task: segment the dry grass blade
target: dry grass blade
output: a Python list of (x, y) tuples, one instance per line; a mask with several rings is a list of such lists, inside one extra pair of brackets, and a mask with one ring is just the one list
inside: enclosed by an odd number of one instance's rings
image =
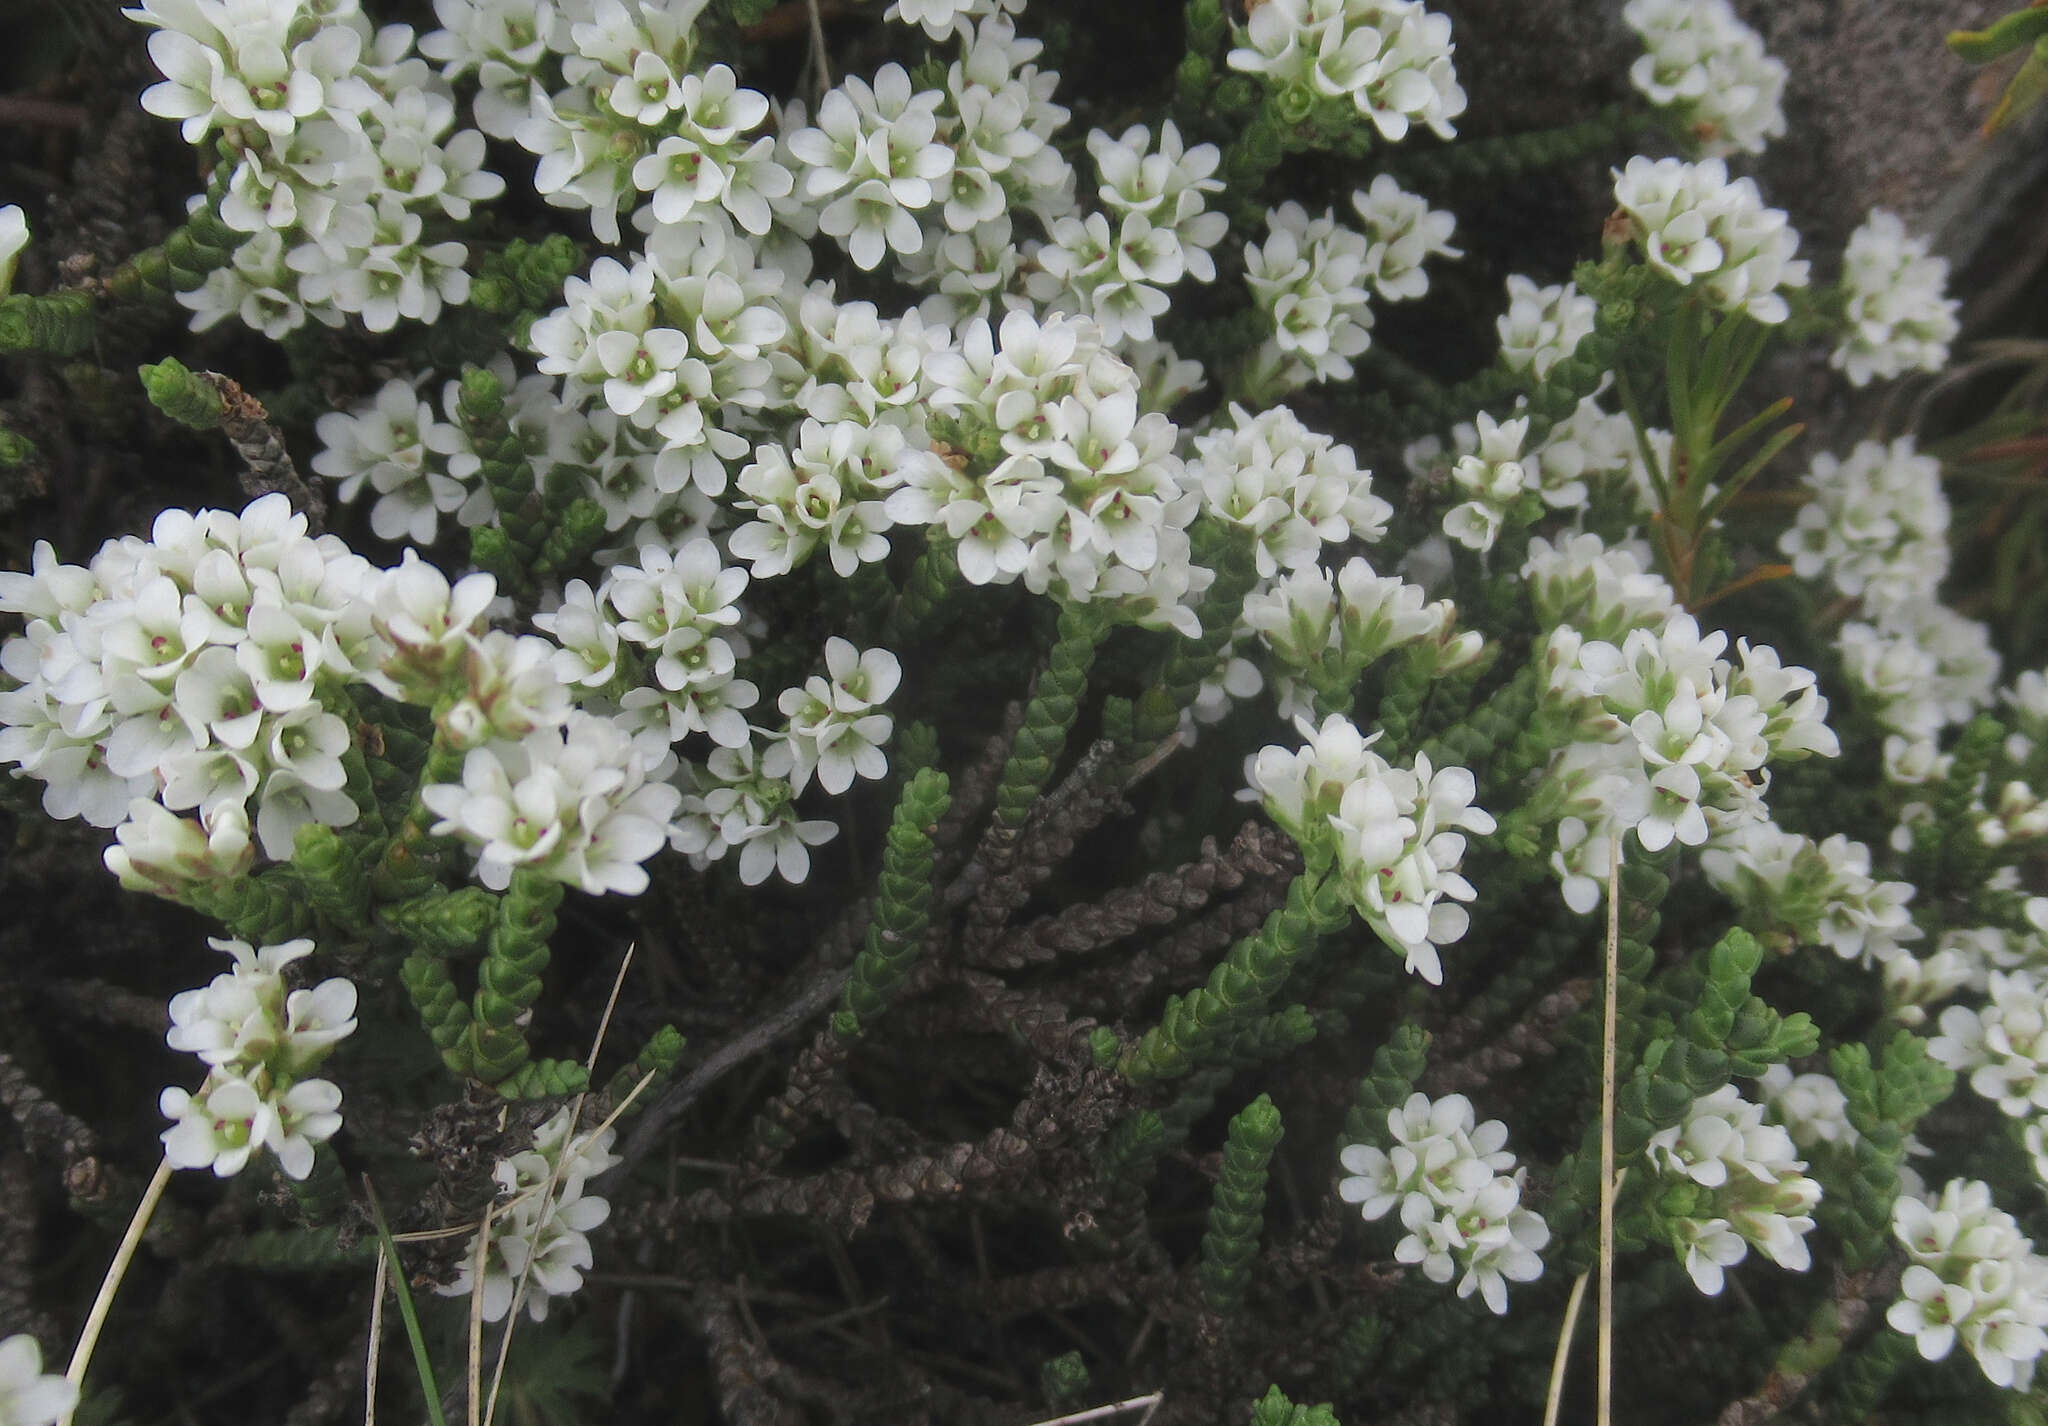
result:
[(1106, 1419), (1143, 1408), (1146, 1414), (1140, 1418), (1139, 1426), (1149, 1419), (1164, 1399), (1163, 1389), (1147, 1395), (1067, 1414), (1037, 1422), (1032, 1426), (1076, 1426), (1080, 1423)]
[(440, 1394), (408, 1284), (384, 1213), (371, 1181), (366, 1175), (363, 1180), (374, 1224), (378, 1233), (381, 1255), (397, 1269), (389, 1279), (395, 1289), (402, 1319), (414, 1357), (415, 1368), (426, 1403), (429, 1420), (436, 1426), (447, 1426), (440, 1402)]
[[(159, 1164), (119, 1244), (91, 1308), (66, 1374), (67, 1380), (75, 1387), (81, 1388), (100, 1334), (122, 1281), (173, 1171), (166, 1157)], [(59, 1426), (71, 1426), (74, 1411), (66, 1411)]]
[(364, 1426), (375, 1426), (384, 1302), (387, 1286), (389, 1261), (380, 1241), (373, 1283), (373, 1298), (368, 1333), (368, 1342), (365, 1366), (365, 1397)]
[(1613, 1313), (1614, 1215), (1616, 1191), (1614, 1130), (1617, 1069), (1619, 910), (1621, 837), (1618, 833), (1610, 845), (1602, 1050), (1599, 1245), (1600, 1296), (1598, 1322), (1597, 1391), (1596, 1426), (1610, 1426), (1613, 1361)]
[(1561, 1325), (1552, 1366), (1542, 1426), (1557, 1426), (1561, 1406), (1563, 1389), (1570, 1346), (1591, 1274), (1582, 1272), (1575, 1280)]
[(482, 1407), (481, 1380), (483, 1298), (494, 1204), (487, 1204), (477, 1231), (477, 1239), (472, 1261), (472, 1280), (469, 1304), (467, 1363), (467, 1418), (470, 1426), (478, 1426)]
[[(588, 1091), (578, 1092), (570, 1107), (567, 1131), (541, 1193), (539, 1213), (536, 1218), (536, 1237), (545, 1225), (564, 1164), (578, 1154), (582, 1143), (593, 1140), (611, 1126), (656, 1076), (651, 1070), (601, 1124), (580, 1140), (577, 1130)], [(481, 1426), (492, 1426), (510, 1348), (537, 1254), (529, 1251), (517, 1281), (501, 1336)], [(627, 946), (585, 1063), (586, 1073), (593, 1071), (603, 1046), (622, 986), (638, 943)], [(480, 1337), (476, 1339), (472, 1364), (472, 1413), (479, 1379)]]

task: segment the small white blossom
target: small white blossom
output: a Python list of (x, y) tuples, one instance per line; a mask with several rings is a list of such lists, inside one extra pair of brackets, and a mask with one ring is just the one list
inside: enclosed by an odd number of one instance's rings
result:
[(1934, 1201), (1903, 1193), (1893, 1207), (1892, 1230), (1911, 1260), (1901, 1279), (1901, 1298), (1886, 1312), (1888, 1325), (1914, 1338), (1916, 1349), (1928, 1361), (1945, 1358), (1959, 1339), (1994, 1386), (2025, 1390), (2031, 1381), (2036, 1361), (2048, 1346), (2048, 1260), (2037, 1254), (2012, 1217), (1994, 1207), (1987, 1184), (1958, 1179), (1950, 1181)]
[(17, 1334), (0, 1341), (0, 1422), (8, 1426), (53, 1426), (69, 1417), (79, 1398), (78, 1387), (60, 1374), (44, 1374), (40, 1345), (28, 1334)]
[(1936, 372), (1946, 365), (1950, 346), (1960, 330), (1957, 314), (1960, 303), (1946, 295), (1948, 261), (1930, 255), (1926, 239), (1907, 237), (1902, 220), (1884, 209), (1875, 209), (1851, 236), (1843, 256), (1844, 338), (1830, 355), (1830, 365), (1844, 371), (1853, 386), (1866, 386), (1873, 378), (1888, 379), (1909, 370)]
[(1511, 370), (1529, 372), (1542, 381), (1558, 364), (1572, 357), (1579, 345), (1595, 328), (1598, 308), (1593, 299), (1578, 292), (1574, 283), (1541, 287), (1525, 276), (1514, 274), (1507, 277), (1508, 309), (1495, 323), (1500, 337), (1502, 361)]
[(1647, 52), (1636, 60), (1629, 73), (1634, 86), (1660, 108), (1671, 108), (1703, 154), (1761, 153), (1768, 139), (1783, 136), (1787, 129), (1781, 101), (1788, 75), (1787, 66), (1765, 52), (1759, 35), (1737, 17), (1727, 0), (1629, 0), (1622, 13), (1625, 20), (1643, 39)]
[(1507, 1129), (1498, 1119), (1476, 1124), (1471, 1102), (1457, 1093), (1435, 1100), (1417, 1092), (1388, 1116), (1391, 1149), (1356, 1143), (1342, 1149), (1341, 1160), (1349, 1175), (1338, 1182), (1342, 1200), (1358, 1204), (1366, 1221), (1375, 1221), (1397, 1207), (1406, 1235), (1395, 1248), (1397, 1261), (1421, 1265), (1432, 1282), (1447, 1282), (1464, 1267), (1456, 1292), (1462, 1299), (1477, 1290), (1496, 1315), (1507, 1311), (1507, 1282), (1531, 1282), (1542, 1274), (1539, 1252), (1549, 1241), (1549, 1230), (1541, 1216), (1519, 1205), (1524, 1174), (1505, 1147)]

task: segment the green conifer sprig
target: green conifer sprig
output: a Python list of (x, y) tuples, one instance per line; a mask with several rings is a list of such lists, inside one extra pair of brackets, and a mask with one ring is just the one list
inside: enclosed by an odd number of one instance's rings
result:
[(0, 422), (0, 470), (17, 470), (33, 466), (41, 461), (41, 451), (37, 444), (28, 437)]
[(1275, 1384), (1260, 1401), (1254, 1404), (1251, 1417), (1251, 1426), (1341, 1426), (1331, 1404), (1299, 1405), (1292, 1402)]
[(922, 633), (927, 632), (944, 604), (959, 574), (955, 545), (935, 532), (914, 561), (899, 595), (883, 626), (882, 643), (891, 648), (907, 648)]
[(1387, 1140), (1389, 1112), (1399, 1108), (1410, 1097), (1426, 1066), (1431, 1035), (1413, 1021), (1405, 1021), (1395, 1027), (1387, 1038), (1375, 1051), (1369, 1071), (1359, 1084), (1347, 1113), (1344, 1130), (1346, 1143), (1382, 1144)]
[(226, 406), (219, 388), (188, 368), (174, 357), (166, 357), (161, 362), (141, 365), (139, 372), (146, 395), (153, 405), (167, 417), (192, 430), (210, 431), (220, 427)]
[(1873, 1265), (1890, 1247), (1892, 1209), (1898, 1194), (1898, 1169), (1904, 1157), (1906, 1139), (1925, 1114), (1948, 1097), (1954, 1087), (1954, 1072), (1928, 1057), (1924, 1040), (1902, 1029), (1886, 1044), (1881, 1061), (1875, 1060), (1868, 1045), (1841, 1045), (1830, 1053), (1830, 1068), (1844, 1095), (1848, 1120), (1857, 1132), (1850, 1183), (1830, 1183), (1822, 1166), (1824, 1195), (1816, 1216), (1840, 1239), (1844, 1263), (1853, 1271)]
[(606, 514), (601, 503), (586, 497), (578, 497), (563, 511), (558, 521), (543, 538), (535, 563), (535, 572), (544, 577), (557, 577), (580, 566), (604, 541), (606, 534)]
[(651, 1036), (631, 1063), (620, 1068), (607, 1083), (604, 1092), (604, 1106), (607, 1114), (618, 1108), (639, 1083), (651, 1073), (656, 1077), (624, 1113), (628, 1118), (647, 1106), (671, 1077), (678, 1066), (686, 1046), (686, 1039), (675, 1026), (665, 1024)]
[(374, 878), (375, 894), (380, 901), (397, 902), (425, 896), (437, 883), (440, 843), (428, 830), (437, 819), (418, 792), (429, 784), (458, 783), (467, 753), (437, 729), (417, 779), (417, 787), (396, 832), (386, 844)]
[(290, 869), (314, 911), (330, 925), (358, 939), (370, 929), (371, 870), (382, 848), (379, 841), (348, 835), (323, 824), (309, 823), (300, 827), (295, 837)]
[(1290, 885), (1287, 902), (1269, 916), (1259, 932), (1236, 942), (1202, 987), (1168, 998), (1161, 1021), (1126, 1052), (1122, 1071), (1136, 1084), (1152, 1083), (1184, 1076), (1220, 1050), (1227, 1035), (1259, 1014), (1312, 952), (1319, 938), (1347, 923), (1351, 910), (1334, 884), (1304, 875)]
[(351, 1246), (342, 1247), (340, 1230), (329, 1225), (294, 1230), (260, 1229), (238, 1234), (226, 1240), (219, 1255), (209, 1260), (219, 1265), (288, 1273), (359, 1269), (376, 1261), (378, 1247), (374, 1237), (357, 1236)]
[(1387, 674), (1380, 700), (1374, 711), (1373, 721), (1383, 736), (1378, 747), (1383, 757), (1393, 750), (1414, 746), (1412, 736), (1437, 677), (1434, 650), (1412, 645), (1404, 650)]
[(1026, 708), (1025, 716), (998, 784), (995, 804), (997, 826), (1009, 832), (1021, 829), (1057, 765), (1087, 689), (1088, 676), (1110, 621), (1101, 603), (1066, 603), (1060, 608), (1056, 637)]
[(90, 348), (95, 330), (93, 297), (82, 291), (63, 291), (40, 295), (16, 293), (0, 299), (0, 352), (72, 357)]
[(472, 532), (472, 559), (499, 578), (501, 588), (517, 594), (526, 588), (548, 529), (524, 438), (513, 429), (506, 415), (503, 385), (493, 372), (473, 365), (461, 373), (456, 417), (481, 462), (479, 473), (491, 491), (500, 524), (480, 527)]
[(1240, 1311), (1263, 1228), (1266, 1179), (1271, 1158), (1284, 1133), (1281, 1115), (1268, 1096), (1262, 1094), (1230, 1120), (1219, 1177), (1213, 1189), (1199, 1272), (1205, 1304), (1221, 1317)]
[[(278, 1175), (287, 1186), (301, 1222), (312, 1227), (334, 1223), (350, 1206), (348, 1180), (330, 1143), (317, 1146), (312, 1170), (304, 1180), (294, 1180), (284, 1175)], [(293, 1234), (280, 1236), (299, 1237), (304, 1235)]]
[(497, 921), (489, 934), (472, 1005), (472, 1020), (465, 1036), (475, 1077), (487, 1083), (496, 1084), (526, 1062), (530, 1051), (518, 1018), (539, 999), (558, 907), (566, 890), (562, 882), (523, 868), (514, 872), (508, 889), (499, 900)]
[(951, 804), (950, 783), (946, 773), (930, 767), (917, 772), (904, 787), (887, 833), (873, 914), (862, 949), (855, 958), (831, 1026), (834, 1033), (844, 1039), (858, 1037), (868, 1023), (885, 1010), (902, 979), (924, 949), (930, 925), (935, 850), (931, 835)]
[(1937, 905), (1947, 897), (1973, 895), (1989, 875), (1997, 859), (1976, 831), (1981, 802), (1995, 797), (1995, 790), (1986, 786), (1988, 772), (1999, 755), (2006, 731), (1996, 719), (1981, 715), (1965, 727), (1954, 748), (1949, 769), (1935, 794), (1933, 818), (1912, 825), (1913, 843), (1906, 857), (1905, 877), (1918, 889), (1916, 905)]
[(519, 1100), (549, 1098), (576, 1094), (588, 1089), (590, 1081), (588, 1072), (582, 1064), (572, 1060), (552, 1059), (530, 1059), (511, 1074), (497, 1082), (495, 1087), (506, 1099)]
[(312, 908), (306, 903), (288, 866), (278, 866), (228, 882), (194, 883), (184, 903), (224, 924), (231, 935), (258, 945), (280, 942), (310, 934), (313, 929)]
[(1365, 1312), (1353, 1316), (1343, 1329), (1332, 1349), (1330, 1356), (1333, 1384), (1342, 1392), (1351, 1391), (1375, 1369), (1390, 1334), (1390, 1328), (1385, 1318), (1375, 1313)]
[(419, 897), (381, 907), (378, 912), (380, 920), (413, 947), (434, 957), (473, 950), (481, 943), (496, 920), (498, 897), (481, 887), (469, 886), (455, 889), (437, 888)]
[(445, 1066), (454, 1074), (467, 1077), (472, 1071), (473, 1059), (470, 1049), (471, 1010), (454, 981), (444, 956), (429, 950), (417, 950), (400, 965), (400, 977), (430, 1039), (438, 1051)]

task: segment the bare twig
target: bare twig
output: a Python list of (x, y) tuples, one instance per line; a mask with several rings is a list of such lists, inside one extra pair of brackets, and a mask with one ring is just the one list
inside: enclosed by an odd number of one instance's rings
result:
[(1150, 1419), (1164, 1399), (1164, 1390), (1157, 1390), (1147, 1395), (1063, 1415), (1038, 1422), (1033, 1426), (1076, 1426), (1080, 1423), (1107, 1419), (1143, 1408), (1144, 1413), (1139, 1422), (1139, 1426)]
[[(123, 1279), (172, 1174), (172, 1165), (167, 1157), (160, 1161), (124, 1234), (91, 1308), (66, 1374), (73, 1387), (81, 1386), (93, 1356), (97, 1341)], [(74, 1412), (66, 1411), (59, 1426), (70, 1426)]]
[(1606, 941), (1602, 1055), (1599, 1232), (1600, 1296), (1598, 1326), (1597, 1426), (1611, 1426), (1614, 1237), (1615, 1183), (1615, 1122), (1619, 955), (1620, 836), (1611, 842), (1608, 887), (1608, 923)]
[(766, 1050), (837, 999), (847, 974), (841, 970), (819, 975), (793, 999), (723, 1044), (649, 1107), (621, 1152), (621, 1163), (610, 1174), (625, 1176), (697, 1099), (730, 1072)]

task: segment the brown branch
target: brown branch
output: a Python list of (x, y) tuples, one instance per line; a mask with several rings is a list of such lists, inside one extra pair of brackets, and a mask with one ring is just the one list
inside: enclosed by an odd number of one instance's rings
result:
[(701, 1095), (735, 1068), (764, 1051), (836, 1000), (843, 986), (847, 972), (837, 971), (816, 976), (798, 995), (721, 1046), (650, 1106), (621, 1150), (621, 1163), (606, 1176), (606, 1182), (631, 1173), (632, 1169)]
[(1146, 928), (1170, 924), (1208, 905), (1219, 893), (1237, 891), (1251, 875), (1279, 877), (1289, 875), (1298, 855), (1281, 832), (1258, 823), (1247, 823), (1225, 852), (1212, 837), (1204, 840), (1198, 858), (1168, 872), (1152, 873), (1136, 886), (1117, 889), (1092, 903), (1067, 908), (1015, 929), (970, 961), (1009, 969), (1052, 960), (1060, 955), (1095, 953)]
[(212, 372), (200, 372), (195, 374), (214, 388), (223, 401), (221, 429), (244, 462), (243, 489), (252, 500), (266, 494), (284, 492), (296, 512), (306, 517), (310, 534), (321, 533), (327, 512), (324, 494), (301, 478), (282, 439), (262, 403), (231, 378)]
[[(1832, 1304), (1833, 1321), (1819, 1332), (1810, 1330), (1803, 1345), (1811, 1347), (1817, 1335), (1832, 1338), (1838, 1350), (1857, 1334), (1875, 1309), (1894, 1295), (1903, 1272), (1904, 1262), (1895, 1255), (1876, 1267), (1852, 1274), (1837, 1273)], [(1801, 1397), (1817, 1375), (1825, 1368), (1825, 1364), (1803, 1371), (1774, 1368), (1757, 1392), (1728, 1404), (1716, 1419), (1716, 1426), (1763, 1426), (1778, 1419)], [(1800, 1355), (1810, 1363), (1814, 1355), (1810, 1350)]]
[(0, 1103), (19, 1126), (23, 1141), (32, 1157), (61, 1164), (64, 1186), (73, 1197), (96, 1204), (111, 1196), (121, 1176), (99, 1157), (99, 1140), (89, 1125), (64, 1111), (31, 1081), (26, 1071), (7, 1053), (0, 1050)]
[(1424, 1075), (1421, 1087), (1433, 1096), (1479, 1088), (1498, 1075), (1518, 1069), (1529, 1060), (1549, 1057), (1557, 1051), (1556, 1035), (1563, 1025), (1592, 998), (1595, 983), (1589, 978), (1573, 979), (1533, 1003), (1522, 1019), (1462, 1059), (1448, 1064), (1434, 1064)]
[(786, 1371), (764, 1344), (751, 1339), (727, 1289), (707, 1285), (691, 1298), (691, 1313), (705, 1340), (718, 1391), (723, 1419), (735, 1426), (802, 1426), (804, 1416), (774, 1388)]

